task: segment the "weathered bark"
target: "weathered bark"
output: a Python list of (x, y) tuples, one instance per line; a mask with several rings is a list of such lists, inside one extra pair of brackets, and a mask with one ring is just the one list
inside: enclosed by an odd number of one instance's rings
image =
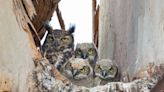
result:
[(12, 0), (0, 0), (0, 26), (1, 30), (0, 35), (0, 43), (1, 41), (0, 50), (0, 91), (3, 92), (28, 92), (27, 84), (26, 82), (28, 73), (31, 72), (34, 67), (33, 60), (34, 54), (32, 51), (32, 45), (29, 43), (33, 43), (34, 44), (30, 39), (30, 34), (27, 33), (29, 32), (25, 32), (23, 28), (18, 22), (16, 19), (16, 16), (13, 10), (13, 5), (14, 5)]
[(100, 4), (100, 16), (99, 39), (99, 46), (100, 58), (109, 58), (113, 59), (118, 63), (121, 68), (122, 72), (125, 71), (129, 72), (131, 77), (140, 69), (144, 68), (148, 63), (153, 62), (157, 64), (162, 63), (164, 63), (164, 57), (163, 59), (164, 50), (163, 45), (164, 47), (163, 28), (164, 1), (160, 0), (153, 1), (149, 0), (145, 2), (146, 1), (140, 0), (128, 0), (124, 1), (120, 0), (102, 0)]
[[(1, 30), (0, 39), (1, 44), (0, 47), (0, 92), (28, 92), (29, 88), (29, 83), (27, 82), (28, 76), (33, 70), (34, 66), (34, 62), (33, 59), (38, 59), (42, 58), (42, 54), (38, 51), (34, 41), (33, 37), (39, 38), (37, 34), (38, 34), (36, 30), (31, 21), (31, 19), (33, 19), (36, 14), (36, 13), (35, 9), (31, 0), (7, 0), (3, 1), (1, 0), (0, 3), (0, 20), (1, 18), (0, 25)], [(51, 71), (55, 73), (52, 75), (56, 75), (56, 78), (59, 79), (60, 75), (57, 70), (52, 67), (54, 69)]]
[(98, 36), (99, 26), (99, 6), (100, 5), (96, 6), (97, 3), (96, 0), (92, 0), (92, 9), (93, 21), (93, 25), (92, 23), (93, 27), (92, 26), (93, 30), (93, 41), (95, 44), (97, 48), (98, 46), (98, 38), (99, 34)]
[[(142, 76), (142, 79), (146, 74), (141, 73), (150, 62), (152, 62), (156, 64), (164, 63), (164, 57), (163, 59), (164, 50), (163, 45), (164, 47), (163, 25), (164, 5), (164, 1), (160, 0), (154, 0), (156, 1), (149, 0), (145, 1), (141, 0), (101, 0), (100, 6), (99, 31), (99, 52), (100, 58), (110, 58), (117, 62), (120, 67), (121, 71), (129, 74), (131, 81), (134, 77), (138, 76)], [(140, 75), (137, 74), (139, 73)]]
[(103, 2), (102, 0), (100, 4), (99, 19), (99, 49), (98, 47), (99, 54), (99, 58), (102, 59), (109, 58), (113, 60), (114, 58), (114, 54), (116, 39), (116, 35), (115, 35), (112, 23), (113, 21), (112, 22), (112, 17), (114, 17), (112, 12), (112, 8), (115, 8), (115, 6), (110, 6), (113, 5), (112, 2), (112, 0), (103, 0)]

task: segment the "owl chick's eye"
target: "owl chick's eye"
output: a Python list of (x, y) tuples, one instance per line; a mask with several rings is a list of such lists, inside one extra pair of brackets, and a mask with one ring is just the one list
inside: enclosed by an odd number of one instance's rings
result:
[(114, 70), (112, 66), (111, 68), (108, 69), (108, 73), (113, 74)]
[(83, 73), (88, 73), (89, 69), (88, 67), (82, 67), (84, 68), (80, 69), (80, 72)]
[(94, 49), (89, 49), (88, 52), (89, 55), (94, 54)]
[(81, 50), (77, 50), (77, 54), (81, 55), (82, 51), (81, 53)]
[(101, 71), (101, 67), (100, 66), (96, 66), (96, 72), (100, 72)]
[(84, 73), (85, 71), (85, 69), (83, 68), (79, 70), (81, 71), (80, 72)]

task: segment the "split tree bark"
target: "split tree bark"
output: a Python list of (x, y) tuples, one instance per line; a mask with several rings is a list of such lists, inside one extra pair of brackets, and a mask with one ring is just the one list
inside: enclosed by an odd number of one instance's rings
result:
[[(0, 49), (0, 92), (28, 92), (29, 88), (28, 89), (29, 86), (27, 82), (28, 76), (33, 70), (34, 68), (34, 59), (38, 59), (42, 58), (41, 54), (37, 49), (36, 45), (34, 41), (34, 36), (38, 42), (39, 37), (38, 32), (36, 29), (37, 27), (30, 21), (35, 21), (39, 13), (38, 12), (37, 4), (39, 4), (41, 0), (36, 4), (35, 7), (33, 6), (34, 2), (39, 0), (5, 0), (0, 0), (0, 20), (1, 18), (0, 25), (1, 31), (0, 36), (0, 40), (1, 44)], [(56, 4), (60, 1), (58, 0), (54, 0), (52, 4)], [(50, 18), (52, 14), (54, 10), (50, 12), (52, 13), (51, 14), (47, 13), (50, 16), (46, 15)], [(44, 18), (40, 18), (40, 21), (44, 22)], [(43, 24), (41, 23), (37, 23), (41, 25)], [(59, 72), (55, 72), (56, 75)], [(50, 2), (50, 0), (45, 1)], [(52, 6), (51, 9), (53, 8)], [(49, 10), (48, 8), (47, 11)]]
[(1, 43), (0, 48), (0, 91), (3, 92), (27, 92), (28, 89), (27, 86), (26, 80), (29, 73), (30, 72), (31, 72), (34, 67), (33, 60), (34, 54), (32, 51), (32, 47), (30, 43), (34, 43), (29, 39), (31, 38), (29, 34), (21, 27), (23, 26), (19, 24), (16, 18), (16, 16), (13, 10), (13, 1), (11, 0), (0, 0), (0, 29), (1, 27), (0, 40)]

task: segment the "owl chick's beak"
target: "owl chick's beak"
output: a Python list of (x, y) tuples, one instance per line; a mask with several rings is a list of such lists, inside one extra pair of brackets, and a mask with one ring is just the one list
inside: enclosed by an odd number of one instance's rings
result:
[(77, 75), (78, 71), (77, 70), (73, 70), (72, 72), (73, 78)]
[(104, 78), (107, 76), (107, 72), (103, 70), (101, 73)]
[(85, 52), (82, 56), (83, 59), (86, 59), (87, 58), (87, 54)]

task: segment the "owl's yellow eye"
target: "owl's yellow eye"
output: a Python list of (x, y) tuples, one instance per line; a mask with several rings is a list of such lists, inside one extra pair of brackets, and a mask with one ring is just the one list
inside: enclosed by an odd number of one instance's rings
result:
[(93, 49), (89, 49), (88, 52), (89, 55), (94, 54), (94, 50)]
[(80, 68), (80, 72), (83, 72), (81, 73), (85, 72), (85, 70), (83, 67), (81, 70)]
[(52, 42), (53, 38), (51, 35), (49, 38)]
[(60, 39), (63, 41), (65, 41), (70, 40), (68, 38), (64, 37)]
[(112, 66), (108, 71), (110, 74), (113, 74), (114, 70)]

